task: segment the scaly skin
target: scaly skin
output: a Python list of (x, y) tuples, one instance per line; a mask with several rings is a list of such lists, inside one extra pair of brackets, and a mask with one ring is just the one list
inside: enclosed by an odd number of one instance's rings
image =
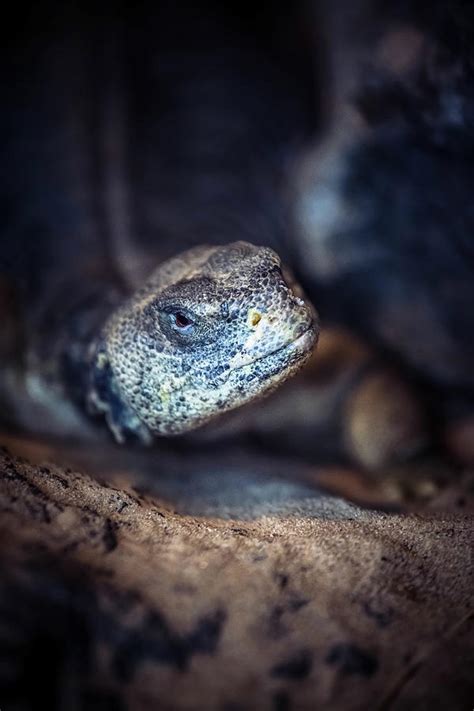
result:
[(287, 273), (283, 274), (279, 257), (273, 250), (243, 242), (236, 242), (226, 246), (194, 248), (162, 264), (139, 292), (112, 313), (88, 350), (91, 357), (87, 401), (93, 412), (102, 413), (116, 438), (121, 443), (130, 433), (147, 442), (155, 435), (179, 434), (198, 427), (226, 411), (233, 409), (269, 392), (300, 368), (310, 355), (317, 341), (318, 329), (316, 313)]

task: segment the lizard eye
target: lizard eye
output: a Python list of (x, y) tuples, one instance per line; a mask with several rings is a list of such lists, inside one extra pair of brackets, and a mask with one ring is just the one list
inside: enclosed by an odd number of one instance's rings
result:
[(191, 330), (194, 324), (190, 318), (180, 311), (177, 311), (171, 314), (172, 323), (175, 328), (183, 332)]

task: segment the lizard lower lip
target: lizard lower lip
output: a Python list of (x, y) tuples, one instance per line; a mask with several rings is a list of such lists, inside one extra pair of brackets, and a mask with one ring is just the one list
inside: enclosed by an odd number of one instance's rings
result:
[(287, 345), (286, 348), (293, 347), (295, 348), (306, 344), (310, 345), (313, 340), (314, 342), (315, 336), (315, 332), (312, 324), (311, 326), (298, 337)]

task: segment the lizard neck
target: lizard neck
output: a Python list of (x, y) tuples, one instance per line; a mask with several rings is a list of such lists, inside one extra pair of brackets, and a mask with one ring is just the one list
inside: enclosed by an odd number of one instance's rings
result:
[(118, 442), (137, 439), (144, 443), (151, 442), (151, 435), (120, 395), (116, 380), (108, 359), (103, 329), (105, 322), (128, 295), (124, 286), (109, 279), (97, 278), (80, 282), (68, 281), (65, 288), (58, 287), (46, 303), (42, 304), (34, 324), (28, 326), (28, 332), (36, 334), (28, 345), (26, 378), (30, 372), (42, 390), (55, 392), (58, 399), (71, 403), (81, 419), (99, 415), (103, 417)]
[(150, 444), (153, 438), (152, 433), (139, 419), (134, 411), (124, 400), (120, 393), (107, 353), (103, 337), (102, 336), (89, 346), (89, 361), (87, 365), (87, 380), (86, 405), (88, 412), (92, 415), (103, 415), (108, 426), (119, 444), (129, 440), (137, 440), (144, 444)]

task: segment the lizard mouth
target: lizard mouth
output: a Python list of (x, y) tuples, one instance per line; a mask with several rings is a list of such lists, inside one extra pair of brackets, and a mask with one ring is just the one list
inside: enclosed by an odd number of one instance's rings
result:
[(310, 354), (317, 342), (318, 338), (318, 329), (316, 324), (313, 320), (310, 326), (300, 335), (291, 341), (265, 354), (246, 361), (231, 368), (230, 372), (240, 370), (253, 364), (263, 362), (269, 360), (273, 360), (282, 364), (282, 370), (286, 365), (290, 366)]

